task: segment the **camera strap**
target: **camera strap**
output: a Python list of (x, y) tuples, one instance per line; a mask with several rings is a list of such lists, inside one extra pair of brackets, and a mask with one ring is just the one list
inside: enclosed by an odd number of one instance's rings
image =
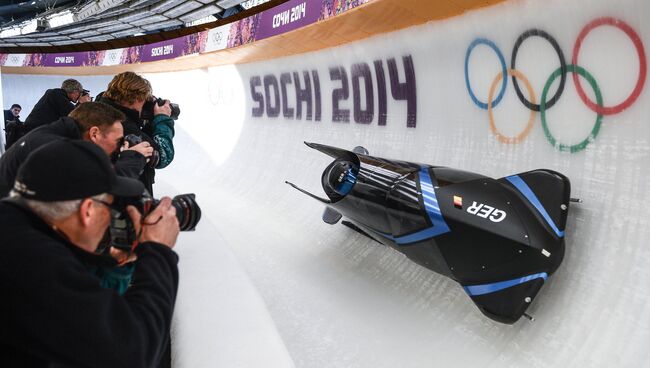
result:
[(139, 239), (142, 233), (144, 226), (152, 225), (156, 225), (163, 217), (164, 216), (160, 216), (155, 222), (145, 222), (145, 218), (142, 218), (141, 222), (140, 223), (140, 228), (135, 238), (135, 239), (131, 245), (129, 253), (126, 258), (122, 261), (117, 264), (121, 266), (126, 263), (128, 263), (128, 261), (131, 255), (134, 254), (135, 250), (140, 243)]

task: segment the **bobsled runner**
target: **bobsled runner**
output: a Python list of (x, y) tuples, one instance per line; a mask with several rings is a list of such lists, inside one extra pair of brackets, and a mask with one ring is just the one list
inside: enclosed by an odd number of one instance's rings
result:
[(351, 151), (319, 144), (305, 142), (307, 146), (335, 158), (324, 170), (321, 180), (327, 198), (322, 198), (306, 191), (289, 182), (291, 186), (326, 205), (323, 219), (326, 223), (335, 224), (345, 215), (345, 225), (399, 251), (418, 264), (458, 282), (476, 305), (486, 316), (503, 323), (514, 323), (523, 316), (533, 320), (525, 312), (543, 285), (559, 266), (563, 259), (565, 247), (564, 236), (570, 201), (577, 201), (570, 197), (570, 183), (567, 177), (553, 170), (539, 169), (496, 179), (470, 172), (449, 168), (374, 157), (360, 146)]

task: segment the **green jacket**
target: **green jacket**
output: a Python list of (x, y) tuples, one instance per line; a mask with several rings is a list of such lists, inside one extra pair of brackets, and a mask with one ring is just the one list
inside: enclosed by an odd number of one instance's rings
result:
[(159, 114), (154, 117), (153, 122), (153, 139), (158, 144), (159, 148), (160, 159), (156, 169), (160, 169), (164, 168), (170, 164), (174, 157), (174, 153), (173, 138), (175, 134), (174, 127), (174, 120), (165, 115)]

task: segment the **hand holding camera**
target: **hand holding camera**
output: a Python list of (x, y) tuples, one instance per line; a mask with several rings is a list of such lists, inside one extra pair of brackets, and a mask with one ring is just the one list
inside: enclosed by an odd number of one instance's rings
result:
[(132, 149), (137, 151), (144, 155), (147, 159), (147, 164), (153, 168), (154, 168), (158, 165), (160, 158), (159, 152), (154, 149), (148, 142), (142, 140), (140, 136), (133, 134), (129, 134), (124, 137), (124, 144), (127, 148), (125, 149)]
[[(154, 199), (145, 191), (141, 197), (125, 197), (119, 198), (114, 202), (111, 223), (109, 230), (109, 245), (122, 250), (131, 251), (136, 242), (155, 241), (173, 247), (179, 231), (193, 231), (201, 218), (201, 211), (195, 199), (195, 195), (191, 193), (177, 195), (172, 199), (165, 197), (161, 200)], [(143, 223), (141, 217), (145, 216)]]
[(159, 103), (154, 104), (153, 109), (153, 115), (155, 116), (161, 114), (168, 116), (171, 116), (172, 111), (169, 100), (164, 100), (164, 104), (163, 105), (159, 105)]
[(132, 140), (126, 140), (126, 138), (122, 147), (122, 151), (127, 150), (132, 150), (144, 155), (148, 162), (154, 152), (154, 150), (150, 143), (142, 140), (138, 143), (132, 144)]
[(168, 100), (160, 98), (152, 97), (151, 99), (145, 102), (143, 106), (140, 114), (140, 118), (144, 121), (151, 122), (156, 115), (161, 114), (171, 117), (173, 120), (177, 120), (180, 114), (180, 109), (178, 104), (172, 103)]
[(90, 96), (90, 91), (84, 89), (80, 94), (80, 95), (77, 101), (78, 104), (89, 102), (93, 101), (93, 97)]
[(155, 208), (142, 220), (142, 216), (135, 206), (131, 205), (127, 206), (127, 211), (132, 221), (136, 235), (139, 234), (138, 241), (143, 242), (151, 241), (159, 243), (169, 247), (173, 248), (176, 242), (177, 237), (180, 231), (178, 218), (176, 212), (176, 208), (172, 204), (171, 198), (167, 197), (163, 197)]

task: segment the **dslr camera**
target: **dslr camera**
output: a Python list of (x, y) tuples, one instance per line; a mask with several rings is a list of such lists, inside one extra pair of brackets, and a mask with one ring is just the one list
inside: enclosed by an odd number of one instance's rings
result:
[[(149, 122), (153, 120), (154, 116), (154, 105), (162, 106), (165, 104), (165, 100), (161, 98), (155, 98), (145, 102), (142, 108), (140, 116), (141, 119)], [(180, 114), (180, 109), (178, 104), (170, 102), (171, 112), (170, 116), (173, 120), (177, 120)]]
[[(124, 198), (116, 198), (113, 205), (111, 221), (109, 229), (110, 239), (110, 246), (123, 250), (130, 250), (137, 240), (137, 236), (134, 225), (126, 210), (127, 205), (132, 205), (136, 207), (142, 215), (142, 220), (156, 208), (160, 201), (154, 198), (145, 190), (142, 196), (138, 197)], [(201, 217), (201, 210), (195, 199), (195, 194), (191, 193), (176, 195), (172, 200), (172, 206), (175, 207), (180, 229), (182, 231), (194, 231)]]

